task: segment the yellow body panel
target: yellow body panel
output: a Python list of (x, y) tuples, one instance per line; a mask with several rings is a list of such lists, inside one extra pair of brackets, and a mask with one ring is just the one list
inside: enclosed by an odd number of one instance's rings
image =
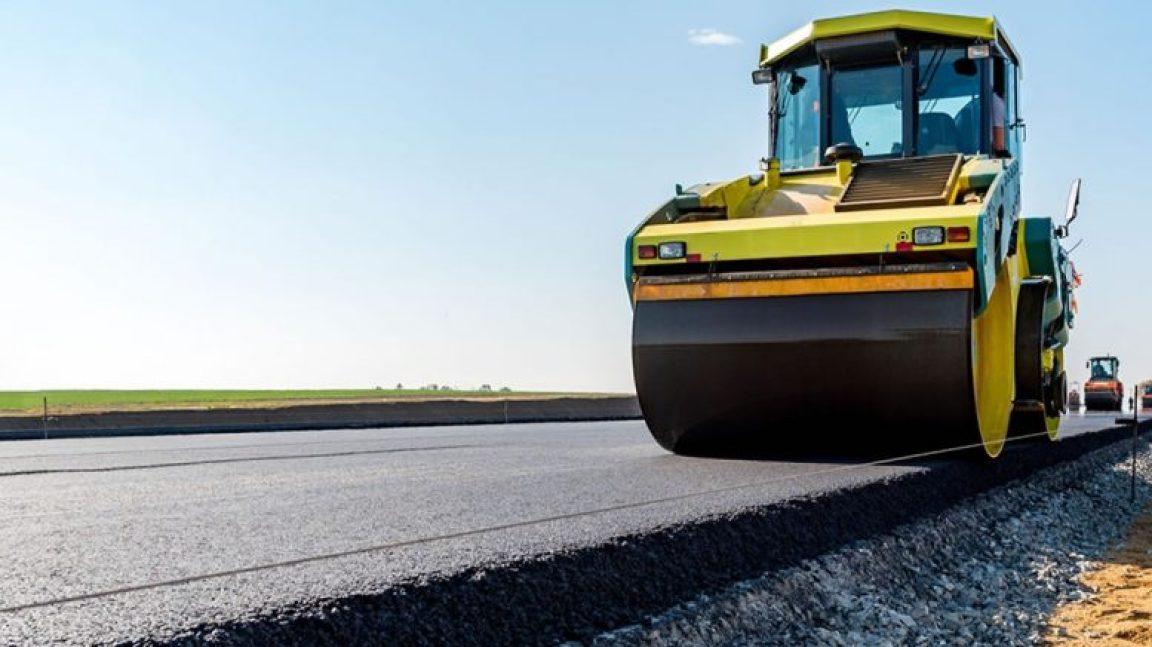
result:
[(652, 265), (685, 263), (684, 260), (639, 259), (637, 250), (640, 245), (657, 245), (662, 242), (685, 241), (688, 254), (700, 254), (701, 261), (720, 261), (894, 252), (898, 241), (910, 239), (912, 228), (919, 226), (968, 226), (972, 235), (969, 242), (916, 247), (918, 251), (968, 249), (975, 249), (977, 220), (981, 205), (956, 205), (808, 215), (736, 219), (646, 226), (636, 235), (632, 261), (635, 267)]
[(903, 10), (888, 10), (876, 12), (816, 20), (770, 44), (761, 45), (760, 66), (770, 66), (804, 46), (819, 39), (888, 30), (905, 30), (991, 41), (999, 39), (1005, 47), (1011, 51), (1011, 47), (1000, 31), (993, 17), (976, 17)]
[(637, 247), (673, 241), (686, 241), (689, 254), (700, 254), (703, 261), (882, 253), (895, 251), (895, 243), (908, 238), (915, 226), (968, 226), (971, 230), (970, 242), (916, 248), (940, 250), (975, 248), (976, 244), (976, 220), (984, 208), (981, 202), (962, 203), (961, 196), (971, 189), (976, 178), (983, 178), (984, 186), (1005, 167), (1002, 161), (973, 157), (965, 162), (953, 182), (948, 205), (838, 212), (834, 209), (846, 184), (835, 168), (782, 174), (775, 179), (765, 177), (754, 183), (747, 177), (691, 187), (704, 207), (722, 207), (726, 209), (727, 219), (661, 224), (657, 222), (643, 225), (635, 235), (632, 253), (633, 267), (686, 262), (682, 260), (639, 259)]
[(701, 196), (701, 203), (707, 205), (732, 205), (728, 216), (733, 219), (834, 213), (834, 207), (843, 190), (844, 183), (835, 172), (782, 175), (775, 187), (769, 187), (766, 182), (750, 188), (747, 182), (734, 182), (729, 185), (743, 185), (747, 188), (736, 196), (737, 200), (729, 200), (733, 191), (713, 191)]

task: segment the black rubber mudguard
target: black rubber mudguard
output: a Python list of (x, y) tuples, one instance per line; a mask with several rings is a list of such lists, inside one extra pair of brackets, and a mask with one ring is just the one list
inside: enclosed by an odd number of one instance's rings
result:
[(722, 454), (818, 452), (845, 453), (925, 450), (980, 442), (975, 418), (970, 353), (972, 298), (968, 289), (730, 299), (643, 301), (636, 304), (633, 331), (633, 365), (640, 404), (650, 431), (662, 447), (678, 453), (714, 455)]

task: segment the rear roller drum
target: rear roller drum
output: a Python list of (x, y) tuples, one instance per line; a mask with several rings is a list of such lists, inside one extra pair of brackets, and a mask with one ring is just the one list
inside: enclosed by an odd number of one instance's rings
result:
[(1052, 364), (1052, 371), (1055, 376), (1049, 383), (1048, 394), (1045, 402), (1051, 406), (1046, 406), (1046, 428), (1050, 440), (1057, 440), (1062, 415), (1067, 412), (1067, 404), (1066, 400), (1068, 391), (1067, 376), (1064, 366), (1063, 348), (1051, 350)]
[(1063, 370), (1063, 350), (1046, 348), (1047, 336), (1044, 323), (1045, 307), (1051, 283), (1048, 278), (1031, 278), (1023, 281), (1020, 288), (1016, 317), (1015, 370), (1016, 394), (1009, 435), (1024, 437), (1044, 435), (1054, 440), (1058, 432), (1060, 417), (1064, 409), (1064, 393), (1066, 377)]

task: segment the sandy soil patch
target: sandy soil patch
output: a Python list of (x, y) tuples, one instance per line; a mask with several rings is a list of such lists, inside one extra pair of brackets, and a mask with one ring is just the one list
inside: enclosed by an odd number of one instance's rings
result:
[(1084, 581), (1095, 593), (1092, 597), (1061, 606), (1053, 616), (1047, 642), (1056, 645), (1152, 645), (1152, 510), (1145, 510), (1144, 514), (1134, 523), (1124, 544), (1113, 551), (1099, 568), (1085, 574)]

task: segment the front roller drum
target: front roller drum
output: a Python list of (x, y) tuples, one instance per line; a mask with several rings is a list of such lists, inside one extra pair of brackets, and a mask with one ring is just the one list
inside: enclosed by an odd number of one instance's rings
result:
[(1118, 412), (1122, 411), (1123, 405), (1123, 397), (1115, 392), (1109, 391), (1097, 391), (1093, 392), (1085, 391), (1083, 398), (1086, 411), (1114, 411)]
[(827, 453), (903, 453), (981, 443), (973, 378), (974, 359), (972, 297), (970, 290), (927, 290), (747, 298), (637, 301), (633, 329), (633, 365), (640, 404), (652, 435), (665, 448), (676, 453), (714, 455), (808, 452)]

